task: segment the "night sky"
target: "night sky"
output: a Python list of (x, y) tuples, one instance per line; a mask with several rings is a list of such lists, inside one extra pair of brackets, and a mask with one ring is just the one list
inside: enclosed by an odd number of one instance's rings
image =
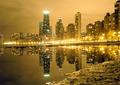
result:
[(107, 11), (108, 12), (112, 13), (114, 10), (114, 8), (115, 0), (0, 0), (0, 32), (4, 33), (7, 36), (11, 34), (11, 33), (18, 32), (19, 32), (38, 33), (39, 25), (38, 25), (41, 20), (42, 22), (42, 13), (44, 9), (48, 9), (50, 12), (50, 16), (51, 24), (54, 30), (54, 26), (57, 20), (57, 18), (61, 17), (65, 26), (65, 28), (68, 23), (74, 22), (75, 13), (78, 11), (82, 13), (82, 29), (84, 32), (85, 28), (85, 27), (88, 23), (93, 22), (97, 20), (102, 20)]

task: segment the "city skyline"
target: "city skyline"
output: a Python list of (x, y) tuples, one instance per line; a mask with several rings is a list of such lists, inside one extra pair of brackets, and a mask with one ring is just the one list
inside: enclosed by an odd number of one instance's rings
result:
[(101, 85), (99, 84), (106, 85), (120, 85), (120, 0), (61, 0), (1, 0), (0, 3), (0, 69), (0, 85), (82, 85), (80, 84), (87, 85)]
[[(106, 13), (107, 12), (113, 12), (114, 8), (115, 1), (111, 0), (97, 1), (93, 0), (93, 1), (84, 0), (77, 1), (65, 0), (58, 2), (55, 0), (52, 2), (54, 3), (50, 3), (50, 1), (42, 1), (42, 2), (39, 0), (35, 2), (33, 1), (25, 1), (25, 0), (21, 2), (22, 1), (16, 1), (12, 0), (14, 1), (9, 2), (11, 1), (5, 2), (6, 1), (1, 1), (0, 8), (1, 6), (0, 13), (1, 11), (0, 22), (0, 29), (2, 33), (9, 35), (12, 33), (17, 32), (29, 32), (38, 33), (39, 27), (38, 25), (39, 23), (42, 19), (42, 13), (44, 9), (48, 9), (50, 12), (50, 19), (52, 27), (55, 28), (55, 24), (58, 18), (60, 17), (63, 19), (63, 23), (65, 26), (66, 27), (68, 23), (72, 23), (74, 22), (75, 14), (77, 11), (81, 12), (82, 16), (82, 30), (85, 30), (85, 27), (88, 23), (103, 19), (103, 17)], [(66, 8), (67, 8), (67, 12), (64, 12), (63, 14), (63, 9)], [(101, 5), (105, 5), (101, 7), (100, 7)], [(12, 31), (7, 31), (10, 29)], [(99, 8), (99, 10), (95, 9), (98, 8)], [(73, 3), (74, 1), (74, 5)]]

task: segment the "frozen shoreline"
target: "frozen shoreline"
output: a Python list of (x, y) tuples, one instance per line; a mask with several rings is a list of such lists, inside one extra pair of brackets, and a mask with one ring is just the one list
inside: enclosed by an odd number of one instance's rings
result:
[(63, 80), (62, 81), (49, 83), (48, 85), (120, 85), (120, 61), (108, 61), (106, 62), (105, 62), (101, 64), (94, 65), (89, 68), (82, 69), (80, 70), (75, 72), (69, 73), (66, 74), (66, 78)]

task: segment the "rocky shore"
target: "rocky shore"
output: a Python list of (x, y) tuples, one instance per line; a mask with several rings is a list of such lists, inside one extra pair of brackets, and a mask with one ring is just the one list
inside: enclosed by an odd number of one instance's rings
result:
[(66, 75), (66, 77), (64, 80), (57, 82), (49, 83), (49, 85), (120, 85), (120, 61), (108, 61), (106, 62), (105, 62), (101, 64), (94, 65), (89, 68), (82, 69), (76, 72), (64, 74)]

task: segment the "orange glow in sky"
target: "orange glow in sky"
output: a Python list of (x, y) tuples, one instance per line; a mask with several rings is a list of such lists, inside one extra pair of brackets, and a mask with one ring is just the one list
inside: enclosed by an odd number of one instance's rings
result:
[(52, 28), (55, 28), (55, 24), (58, 18), (61, 17), (65, 26), (66, 27), (68, 23), (74, 22), (75, 13), (79, 11), (82, 15), (82, 29), (84, 32), (85, 28), (85, 27), (88, 23), (93, 22), (97, 20), (102, 20), (107, 11), (108, 12), (112, 13), (114, 10), (114, 8), (115, 0), (1, 0), (0, 3), (0, 31), (6, 34), (10, 34), (14, 32), (31, 32), (38, 33), (39, 27), (39, 22), (42, 21), (43, 14), (43, 10), (46, 9), (48, 9), (50, 12), (50, 17)]

